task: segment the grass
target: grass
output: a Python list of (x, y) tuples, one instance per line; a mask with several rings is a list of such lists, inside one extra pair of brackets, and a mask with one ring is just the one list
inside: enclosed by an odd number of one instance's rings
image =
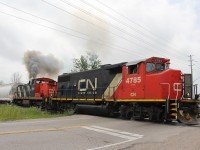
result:
[(45, 111), (41, 111), (40, 109), (33, 107), (28, 108), (24, 108), (17, 106), (13, 105), (3, 104), (4, 105), (0, 105), (0, 121), (10, 121), (26, 119), (30, 119), (47, 118), (59, 117), (63, 116), (72, 115), (73, 113), (73, 111), (69, 111), (64, 113), (65, 114), (51, 114)]

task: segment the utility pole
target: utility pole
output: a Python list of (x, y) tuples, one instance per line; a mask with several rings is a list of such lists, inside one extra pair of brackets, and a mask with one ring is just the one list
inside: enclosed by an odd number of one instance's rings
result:
[(191, 72), (192, 84), (193, 86), (193, 62), (192, 55), (189, 55), (190, 60), (188, 61), (190, 61), (190, 65), (189, 65), (191, 68)]
[(194, 66), (193, 62), (192, 55), (189, 55), (190, 66), (189, 64), (191, 71), (191, 83), (192, 91), (192, 95), (191, 95), (193, 99), (193, 64)]

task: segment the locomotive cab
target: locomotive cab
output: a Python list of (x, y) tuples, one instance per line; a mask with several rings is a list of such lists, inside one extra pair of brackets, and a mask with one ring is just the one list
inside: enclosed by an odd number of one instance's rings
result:
[[(161, 58), (156, 58), (154, 57), (149, 59), (145, 62), (146, 66), (146, 87), (145, 89), (146, 97), (154, 98), (169, 99), (175, 99), (173, 100), (181, 99), (182, 95), (182, 74), (180, 70), (176, 70), (172, 69), (169, 68), (170, 61), (169, 59)], [(151, 87), (154, 86), (154, 88)]]
[(57, 82), (51, 79), (47, 78), (38, 78), (34, 80), (36, 81), (34, 83), (35, 91), (35, 97), (52, 97), (56, 96), (57, 84)]
[(123, 72), (122, 70), (123, 78), (123, 83), (121, 88), (125, 88), (127, 90), (125, 91), (121, 90), (121, 89), (118, 91), (122, 97), (126, 98), (147, 99), (176, 99), (181, 98), (182, 94), (182, 80), (181, 75), (182, 75), (181, 71), (169, 69), (169, 63), (170, 65), (169, 59), (154, 57), (148, 59), (132, 62), (130, 62), (123, 66)]

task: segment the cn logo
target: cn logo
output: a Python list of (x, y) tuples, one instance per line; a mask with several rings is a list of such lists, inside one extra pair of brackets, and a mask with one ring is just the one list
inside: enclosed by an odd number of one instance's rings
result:
[(181, 92), (182, 90), (182, 86), (181, 88), (182, 83), (174, 83), (173, 86), (173, 90), (176, 92)]
[(82, 79), (78, 81), (78, 90), (81, 91), (87, 91), (89, 89), (93, 89), (91, 90), (95, 91), (97, 87), (97, 78), (95, 78), (93, 84), (92, 81), (89, 79)]

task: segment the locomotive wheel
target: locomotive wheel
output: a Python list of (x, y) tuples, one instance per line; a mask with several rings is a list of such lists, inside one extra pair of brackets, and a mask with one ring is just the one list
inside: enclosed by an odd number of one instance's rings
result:
[(134, 109), (133, 107), (133, 119), (136, 120), (144, 120), (143, 109), (143, 107), (138, 105), (135, 105)]
[(108, 117), (114, 117), (114, 109), (113, 108), (109, 108), (108, 111)]
[(120, 118), (125, 119), (126, 119), (126, 112), (127, 106), (122, 105), (119, 109), (120, 117)]
[(160, 122), (164, 121), (164, 117), (162, 109), (161, 109), (158, 107), (156, 107), (152, 106), (150, 112), (148, 113), (149, 115), (149, 120), (153, 121)]
[(108, 117), (118, 117), (119, 115), (119, 107), (115, 106), (117, 105), (110, 104), (108, 103), (106, 107)]
[(65, 107), (66, 111), (73, 111), (73, 113), (78, 113), (78, 105), (75, 104), (71, 102), (69, 103), (67, 103)]
[(133, 116), (133, 108), (132, 107), (129, 107), (126, 109), (125, 116), (126, 119), (131, 119)]
[(155, 111), (154, 106), (151, 106), (151, 107), (148, 114), (149, 114), (149, 120), (151, 121), (155, 121), (156, 119), (156, 115)]
[(133, 108), (129, 106), (122, 105), (119, 109), (120, 118), (125, 119), (131, 119), (133, 115)]
[(108, 118), (109, 117), (115, 117), (115, 118), (119, 116), (119, 114), (115, 109), (114, 107), (109, 107), (109, 109), (107, 109)]

